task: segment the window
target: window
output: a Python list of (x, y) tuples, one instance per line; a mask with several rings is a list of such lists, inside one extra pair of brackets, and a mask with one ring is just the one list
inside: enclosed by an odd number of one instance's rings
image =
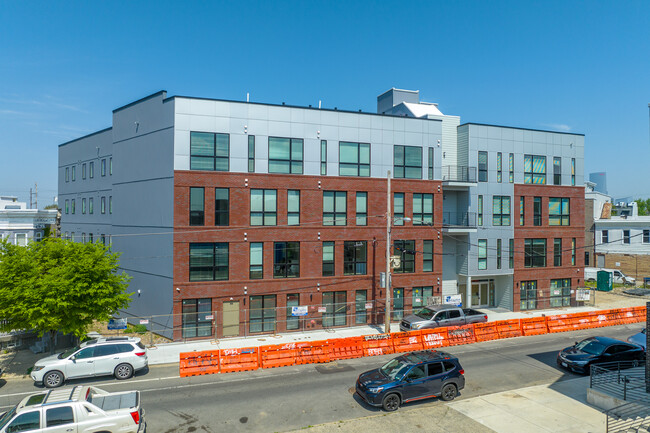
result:
[(339, 176), (345, 176), (370, 177), (370, 144), (365, 143), (339, 142)]
[(269, 147), (268, 172), (270, 173), (303, 174), (303, 139), (287, 138), (269, 137), (268, 141)]
[(520, 298), (520, 309), (525, 310), (536, 309), (537, 305), (537, 281), (521, 281)]
[(501, 239), (497, 239), (496, 262), (496, 267), (497, 269), (501, 269), (502, 263), (502, 241)]
[(75, 214), (75, 199), (71, 199), (71, 213), (74, 214)]
[[(229, 188), (215, 188), (215, 226), (229, 226)], [(251, 197), (253, 192), (255, 190), (251, 190)], [(251, 222), (253, 219), (251, 216)]]
[(69, 182), (69, 167), (66, 167), (65, 170), (65, 182)]
[(534, 197), (533, 208), (533, 220), (534, 226), (541, 226), (542, 224), (542, 198), (540, 197)]
[(346, 325), (346, 314), (347, 312), (346, 295), (345, 291), (329, 292), (323, 292), (323, 306), (327, 309), (322, 315), (322, 322), (324, 327), (338, 326), (342, 326)]
[(19, 246), (26, 246), (27, 242), (27, 234), (25, 233), (16, 233), (15, 236), (15, 244)]
[(367, 320), (366, 308), (367, 294), (366, 290), (357, 290), (355, 294), (355, 324), (366, 324)]
[(423, 272), (433, 272), (433, 240), (423, 240)]
[(478, 169), (479, 179), (478, 177), (479, 182), (488, 182), (488, 153), (484, 151), (478, 151)]
[(433, 224), (433, 194), (427, 194), (413, 193), (413, 225), (418, 225)]
[(478, 224), (479, 226), (483, 226), (483, 195), (478, 195)]
[(404, 288), (393, 288), (393, 297), (392, 320), (398, 320), (398, 321), (402, 319), (404, 314)]
[(94, 210), (94, 204), (93, 206), (94, 200), (91, 196), (91, 198), (89, 198), (89, 214), (93, 214)]
[(422, 179), (422, 147), (408, 146), (394, 145), (394, 178)]
[(288, 190), (287, 195), (288, 195), (287, 202), (287, 225), (300, 225), (300, 190)]
[(204, 225), (204, 188), (200, 187), (190, 187), (190, 205), (189, 226), (199, 226)]
[(501, 152), (497, 152), (497, 182), (500, 183), (502, 182), (502, 154)]
[(509, 196), (493, 196), (493, 226), (509, 226), (510, 224), (511, 207), (510, 204), (511, 200)]
[(394, 243), (393, 254), (400, 256), (400, 266), (393, 269), (393, 273), (411, 273), (415, 272), (415, 240), (396, 240)]
[(549, 200), (549, 225), (554, 226), (570, 226), (570, 198), (553, 198), (552, 196)]
[(426, 287), (413, 287), (412, 292), (412, 304), (413, 308), (426, 306), (428, 301), (427, 300), (433, 296), (433, 286), (428, 286)]
[(212, 335), (212, 307), (210, 298), (203, 298), (199, 299), (184, 299), (182, 302), (182, 309), (183, 313), (182, 322), (182, 332), (183, 338), (203, 337)]
[(562, 264), (562, 239), (560, 238), (555, 238), (554, 241), (554, 266), (558, 267), (563, 265)]
[(342, 191), (323, 191), (323, 225), (328, 226), (336, 225), (339, 226), (343, 226), (347, 225), (347, 193)]
[(102, 196), (100, 202), (100, 208), (101, 214), (105, 214), (106, 212), (106, 197), (104, 196)]
[[(650, 243), (650, 230), (646, 229), (643, 230), (643, 235), (642, 242), (645, 243)], [(67, 214), (67, 211), (66, 212)]]
[(82, 179), (86, 180), (86, 163), (83, 163), (82, 166)]
[(479, 239), (478, 242), (478, 270), (486, 270), (487, 268), (487, 239)]
[(255, 172), (255, 136), (253, 135), (249, 135), (248, 138), (248, 172)]
[(585, 251), (585, 266), (590, 266), (590, 256), (589, 251)]
[(219, 171), (229, 171), (229, 134), (198, 132), (190, 132), (190, 170), (196, 170)]
[(84, 233), (82, 233), (82, 235), (81, 239), (82, 243), (86, 243), (86, 234)]
[(570, 306), (571, 302), (571, 279), (554, 279), (550, 281), (550, 307), (563, 307)]
[(300, 305), (300, 294), (287, 294), (286, 309), (286, 330), (295, 330), (299, 329), (300, 321), (300, 316), (292, 316), (292, 307), (296, 307)]
[(522, 195), (520, 198), (519, 205), (519, 222), (520, 226), (524, 226), (525, 224), (525, 199)]
[(113, 171), (113, 161), (111, 156), (109, 159), (109, 175), (111, 175), (112, 177)]
[(93, 233), (89, 233), (88, 235), (89, 241), (89, 243), (93, 243), (94, 242), (93, 237)]
[[(609, 243), (608, 234), (608, 230), (602, 230), (602, 244), (606, 244)], [(72, 208), (74, 209), (74, 207)], [(74, 214), (74, 210), (73, 211)]]
[(73, 182), (76, 180), (76, 166), (72, 166), (72, 170), (71, 179)]
[(68, 214), (69, 212), (69, 201), (67, 198), (65, 201), (65, 214)]
[(514, 183), (514, 155), (515, 154), (511, 153), (509, 155), (509, 183)]
[(274, 278), (296, 278), (300, 276), (300, 242), (274, 242)]
[(325, 140), (321, 140), (321, 162), (320, 171), (321, 175), (326, 175), (327, 173), (327, 141)]
[(429, 180), (433, 180), (434, 176), (434, 148), (428, 148), (428, 178)]
[(85, 214), (86, 212), (86, 198), (83, 198), (82, 201), (82, 214)]
[(529, 268), (532, 267), (546, 267), (546, 239), (525, 239), (524, 246), (525, 247), (524, 251), (525, 267)]
[(571, 185), (574, 186), (575, 186), (575, 158), (572, 158), (571, 161)]
[(623, 243), (626, 244), (630, 244), (630, 230), (623, 230)]
[(21, 432), (34, 431), (40, 428), (40, 411), (32, 411), (23, 413), (22, 413), (15, 418), (8, 426), (6, 432)]
[(367, 271), (367, 241), (344, 241), (344, 275), (366, 275)]
[(104, 246), (106, 245), (106, 241), (105, 234), (100, 234), (100, 241)]
[(250, 312), (249, 331), (252, 333), (267, 332), (272, 332), (275, 330), (276, 312), (276, 295), (262, 295), (258, 296), (250, 296)]
[(560, 185), (562, 184), (561, 179), (561, 158), (557, 157), (553, 157), (553, 185)]
[(228, 243), (190, 243), (189, 248), (189, 281), (207, 281), (228, 280), (229, 274), (229, 247)]
[(251, 203), (251, 209), (250, 218), (251, 226), (273, 226), (277, 224), (277, 190), (251, 189), (250, 197)]
[(89, 178), (94, 178), (94, 162), (89, 162)]
[(331, 241), (324, 241), (322, 248), (322, 276), (335, 276), (335, 242)]
[(249, 263), (249, 279), (263, 279), (263, 243), (259, 242), (250, 242)]
[(524, 184), (546, 184), (546, 156), (530, 155), (524, 155)]
[(89, 359), (94, 357), (95, 355), (95, 347), (88, 347), (76, 353), (75, 356), (76, 359)]
[(393, 225), (399, 226), (404, 225), (404, 193), (394, 193), (393, 200)]
[(109, 214), (112, 214), (112, 196), (109, 196)]
[(102, 159), (101, 162), (100, 173), (101, 171), (101, 176), (106, 176), (106, 159)]
[(576, 238), (572, 238), (571, 245), (571, 265), (574, 266), (576, 265)]
[(509, 239), (509, 268), (512, 269), (514, 268), (514, 252), (515, 254), (514, 247), (514, 239)]
[(367, 202), (368, 192), (356, 192), (356, 226), (365, 226), (368, 224), (367, 219)]

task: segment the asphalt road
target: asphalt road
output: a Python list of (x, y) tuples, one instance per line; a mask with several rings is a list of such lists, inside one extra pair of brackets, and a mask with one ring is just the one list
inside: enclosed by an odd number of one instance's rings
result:
[[(177, 365), (152, 367), (149, 371), (126, 381), (117, 381), (110, 378), (74, 381), (68, 384), (91, 384), (110, 391), (117, 391), (137, 389), (141, 391), (149, 432), (154, 433), (209, 432), (226, 431), (241, 432), (256, 431), (269, 432), (288, 431), (322, 423), (357, 418), (375, 414), (380, 411), (361, 402), (351, 392), (357, 376), (362, 372), (379, 366), (394, 356), (390, 355), (334, 362), (236, 373), (179, 378)], [(466, 387), (460, 394), (459, 399), (575, 378), (574, 374), (559, 370), (556, 365), (556, 355), (559, 350), (589, 336), (602, 335), (623, 339), (639, 331), (643, 325), (635, 324), (571, 332), (501, 340), (454, 347), (444, 349), (459, 357), (466, 374)], [(0, 412), (19, 402), (25, 395), (41, 390), (29, 380), (13, 380), (0, 383)], [(423, 407), (443, 404), (435, 399), (408, 405), (408, 407)]]

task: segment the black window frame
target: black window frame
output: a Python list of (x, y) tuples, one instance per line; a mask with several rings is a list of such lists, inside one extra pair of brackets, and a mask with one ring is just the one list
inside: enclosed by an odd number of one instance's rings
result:
[[(524, 184), (546, 185), (547, 183), (546, 179), (547, 167), (546, 160), (546, 156), (540, 155), (524, 154)], [(543, 172), (541, 171), (535, 171), (535, 163), (536, 159), (544, 161), (543, 168), (544, 168)], [(526, 165), (529, 158), (530, 160), (530, 171), (526, 171), (527, 169)], [(542, 180), (541, 182), (538, 180)]]
[(397, 268), (393, 268), (392, 273), (415, 273), (415, 257), (416, 253), (415, 244), (415, 240), (395, 240), (393, 246), (393, 255), (400, 255), (400, 266)]
[(274, 249), (273, 278), (300, 278), (300, 242), (290, 241), (273, 242)]
[(501, 269), (502, 265), (502, 239), (498, 238), (496, 241), (496, 269)]
[(642, 238), (642, 243), (650, 243), (650, 229), (643, 229)]
[[(264, 279), (264, 242), (251, 242), (249, 245), (249, 279)], [(257, 248), (261, 246), (261, 260), (259, 263), (253, 260), (253, 247)]]
[(560, 279), (550, 279), (549, 300), (549, 305), (551, 308), (556, 307), (566, 307), (571, 306), (571, 290), (572, 278), (564, 278)]
[[(347, 191), (342, 191), (328, 190), (323, 192), (323, 226), (347, 226)], [(344, 209), (342, 210), (338, 208), (337, 203), (342, 196), (344, 199)], [(331, 212), (327, 202), (331, 197)]]
[(355, 215), (356, 215), (355, 222), (356, 226), (368, 226), (368, 192), (357, 191), (355, 195), (355, 208), (356, 206)]
[(502, 183), (502, 167), (503, 163), (502, 158), (502, 152), (497, 152), (496, 160), (497, 172), (497, 183)]
[[(478, 151), (478, 182), (488, 182), (488, 168), (489, 156), (487, 151)], [(485, 161), (481, 163), (482, 156), (484, 156)]]
[[(189, 282), (214, 281), (225, 281), (229, 280), (229, 243), (225, 242), (207, 243), (202, 243), (198, 242), (189, 244)], [(209, 271), (213, 277), (197, 277), (197, 275), (206, 275)], [(203, 255), (198, 252), (204, 250)], [(225, 264), (224, 261), (224, 254), (225, 256)]]
[(106, 176), (106, 159), (104, 158), (101, 160), (100, 173), (102, 177)]
[[(493, 218), (492, 225), (495, 226), (511, 226), (512, 201), (510, 196), (493, 196), (493, 200), (492, 213)], [(507, 203), (507, 207), (508, 211), (506, 214), (504, 211), (504, 203)], [(498, 202), (498, 207), (499, 213), (495, 212), (496, 207)]]
[(537, 280), (532, 280), (528, 281), (521, 281), (520, 286), (520, 310), (532, 310), (537, 309), (537, 300), (538, 296), (537, 285)]
[[(393, 177), (397, 179), (422, 179), (423, 153), (423, 148), (420, 146), (394, 145), (393, 148)], [(411, 157), (417, 153), (419, 157), (419, 165), (407, 164), (407, 152), (413, 152), (413, 155), (408, 155)], [(402, 163), (398, 165), (398, 158), (400, 158)], [(417, 169), (417, 176), (413, 171)]]
[(562, 185), (561, 159), (561, 157), (553, 157), (553, 185)]
[(601, 241), (602, 244), (608, 244), (609, 242), (608, 230), (602, 230), (601, 233), (602, 240)]
[(524, 268), (542, 268), (547, 267), (547, 262), (546, 258), (547, 252), (547, 239), (543, 238), (526, 238), (524, 241)]
[(323, 175), (327, 175), (327, 140), (321, 140), (320, 143), (320, 151), (321, 157), (320, 174)]
[(248, 135), (248, 172), (250, 173), (254, 173), (255, 171), (255, 135)]
[[(301, 196), (301, 191), (299, 190), (289, 189), (291, 190), (287, 190), (287, 226), (296, 226), (300, 225), (300, 218)], [(297, 208), (295, 208), (295, 197), (297, 197)], [(292, 200), (292, 196), (294, 197)], [(295, 220), (297, 217), (297, 221)]]
[[(277, 296), (274, 294), (268, 294), (266, 295), (253, 295), (249, 297), (249, 303), (250, 307), (249, 312), (249, 333), (274, 332), (276, 328), (276, 316)], [(261, 301), (260, 308), (255, 308), (259, 301)]]
[(478, 239), (477, 246), (477, 260), (478, 258), (477, 267), (478, 270), (487, 270), (488, 258), (488, 252), (487, 254), (488, 246), (488, 239)]
[(514, 245), (514, 239), (512, 238), (510, 239), (509, 240), (509, 269), (514, 269), (514, 252), (515, 254)]
[[(230, 199), (229, 188), (215, 188), (214, 194), (215, 200), (215, 219), (214, 226), (229, 226), (229, 205)], [(225, 199), (222, 197), (218, 198), (218, 193), (225, 193)]]
[(514, 155), (513, 153), (509, 153), (509, 159), (508, 163), (509, 167), (509, 183), (514, 183)]
[(190, 187), (189, 198), (190, 203), (189, 206), (189, 226), (203, 226), (205, 223), (205, 188), (201, 187)]
[(561, 267), (562, 265), (562, 238), (554, 238), (553, 245), (554, 245), (554, 249), (553, 258), (554, 256), (553, 265), (556, 267)]
[[(393, 226), (403, 226), (405, 222), (404, 220), (405, 216), (405, 193), (401, 192), (394, 192), (393, 195)], [(402, 211), (398, 212), (398, 201), (401, 202), (401, 210)]]
[(484, 218), (484, 200), (483, 195), (478, 195), (477, 200), (478, 219), (477, 224), (478, 222), (478, 226), (483, 226)]
[[(548, 210), (549, 226), (570, 226), (570, 198), (553, 197), (549, 197), (548, 202)], [(557, 206), (558, 213), (551, 207)]]
[(542, 226), (542, 197), (534, 197), (533, 200), (533, 226)]
[(301, 316), (292, 316), (292, 307), (300, 306), (300, 293), (291, 293), (286, 295), (286, 330), (298, 330), (300, 327), (300, 322)]
[[(412, 217), (413, 225), (433, 225), (434, 194), (430, 193), (413, 193)], [(430, 209), (425, 209), (425, 204), (427, 201), (427, 199), (430, 199)], [(420, 212), (416, 212), (417, 207), (419, 207)]]
[(433, 272), (433, 253), (434, 247), (433, 240), (423, 240), (423, 272)]
[(347, 291), (327, 291), (322, 293), (322, 305), (325, 307), (326, 311), (322, 313), (322, 321), (323, 327), (343, 326), (347, 325)]
[[(304, 140), (300, 138), (269, 136), (268, 139), (268, 173), (281, 174), (304, 174)], [(288, 159), (282, 158), (271, 158), (271, 154), (272, 140), (289, 140), (289, 152)], [(272, 170), (272, 163), (281, 164), (287, 164), (289, 171), (277, 170), (274, 167)], [(299, 146), (300, 150), (300, 159), (294, 159), (294, 146)], [(299, 167), (299, 169), (294, 170), (295, 167)]]
[(428, 149), (428, 180), (433, 180), (434, 176), (434, 148), (430, 147)]
[(367, 275), (367, 268), (368, 256), (367, 241), (344, 241), (343, 259), (344, 267), (344, 275)]
[[(323, 241), (322, 246), (322, 275), (323, 277), (335, 275), (335, 264), (336, 250), (334, 241)], [(328, 255), (331, 248), (331, 259), (326, 259), (326, 249), (329, 251), (327, 251)]]
[[(369, 143), (355, 142), (343, 141), (339, 141), (339, 176), (362, 177), (370, 177), (371, 163), (371, 147)], [(346, 145), (350, 144), (352, 145), (356, 145), (357, 151), (356, 162), (343, 161), (341, 155), (341, 144)], [(362, 162), (362, 148), (365, 152), (367, 148), (368, 156), (368, 163)], [(342, 169), (351, 169), (355, 167), (356, 165), (356, 174), (344, 170), (346, 174), (342, 173)]]
[[(199, 131), (190, 131), (190, 170), (225, 172), (230, 171), (229, 158), (230, 160), (230, 134)], [(207, 136), (212, 136), (212, 154), (203, 154), (199, 152), (193, 146), (193, 139), (200, 134), (205, 135), (207, 141)], [(204, 160), (211, 160), (211, 169), (207, 163), (203, 166), (197, 163)], [(226, 139), (225, 148), (225, 156), (223, 155), (224, 151), (223, 146), (225, 144), (217, 139)], [(194, 164), (195, 160), (197, 165)]]
[[(251, 189), (249, 194), (250, 200), (250, 226), (277, 226), (277, 189)], [(253, 210), (253, 194), (259, 191), (261, 191), (262, 201), (262, 210)], [(267, 202), (266, 198), (267, 194), (274, 195), (275, 197), (273, 209), (267, 209), (266, 206)], [(261, 217), (261, 224), (254, 223), (254, 217)], [(273, 224), (267, 224), (267, 218), (269, 221), (273, 220)]]
[(91, 161), (89, 163), (89, 177), (90, 179), (94, 178), (94, 163), (95, 162)]
[(631, 240), (630, 239), (630, 231), (629, 229), (627, 230), (622, 230), (622, 240), (623, 244), (630, 244)]

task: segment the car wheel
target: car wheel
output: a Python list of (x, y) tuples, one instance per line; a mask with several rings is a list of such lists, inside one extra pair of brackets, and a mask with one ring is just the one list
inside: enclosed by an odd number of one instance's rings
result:
[(389, 394), (384, 397), (382, 402), (382, 406), (386, 411), (390, 412), (394, 411), (398, 409), (400, 405), (400, 398), (397, 394), (391, 393), (393, 394)]
[(455, 385), (450, 383), (451, 384), (446, 384), (442, 389), (441, 395), (441, 399), (445, 401), (450, 401), (454, 399), (457, 395), (457, 389)]
[(127, 364), (120, 364), (115, 368), (114, 373), (114, 375), (116, 379), (120, 380), (124, 380), (129, 378), (132, 377), (133, 373), (133, 368), (131, 365)]
[(55, 388), (63, 385), (64, 381), (63, 374), (57, 371), (51, 371), (46, 374), (43, 378), (43, 383), (45, 387), (50, 388)]

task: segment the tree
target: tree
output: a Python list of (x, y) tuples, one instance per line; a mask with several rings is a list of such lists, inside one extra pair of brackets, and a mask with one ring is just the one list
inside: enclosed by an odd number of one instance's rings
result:
[(637, 204), (638, 208), (638, 214), (639, 216), (650, 215), (650, 198), (644, 200), (643, 199), (639, 199), (635, 200)]
[(83, 336), (94, 320), (105, 321), (120, 309), (126, 308), (131, 300), (131, 294), (126, 293), (130, 276), (117, 272), (119, 254), (111, 252), (101, 243), (80, 243), (54, 238), (45, 238), (39, 242), (31, 242), (26, 246), (12, 245), (5, 241), (0, 241), (0, 319), (0, 330), (27, 329), (36, 331), (40, 337), (47, 332), (52, 340), (58, 331), (66, 334), (71, 333), (79, 337)]

